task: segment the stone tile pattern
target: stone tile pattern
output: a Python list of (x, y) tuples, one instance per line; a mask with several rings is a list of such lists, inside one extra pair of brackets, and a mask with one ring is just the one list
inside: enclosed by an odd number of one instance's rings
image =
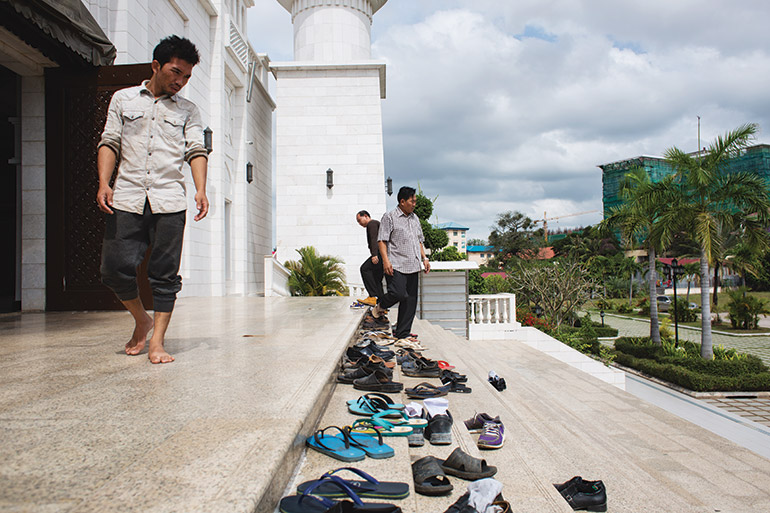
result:
[(703, 401), (750, 420), (766, 426), (770, 428), (770, 398), (749, 398), (743, 399), (739, 398), (727, 397), (725, 398), (714, 398), (702, 399)]

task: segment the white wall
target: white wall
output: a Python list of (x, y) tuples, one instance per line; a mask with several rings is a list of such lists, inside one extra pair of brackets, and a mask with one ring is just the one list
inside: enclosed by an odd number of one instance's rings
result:
[[(382, 134), (380, 73), (382, 65), (338, 67), (291, 66), (273, 65), (277, 78), (276, 97), (278, 105), (276, 127), (276, 224), (277, 258), (281, 263), (299, 258), (295, 250), (311, 244), (322, 254), (342, 257), (345, 262), (348, 282), (361, 283), (358, 267), (368, 255), (365, 233), (355, 221), (355, 213), (362, 209), (368, 210), (376, 220), (385, 212), (384, 164)], [(326, 170), (333, 169), (334, 188), (326, 188)]]

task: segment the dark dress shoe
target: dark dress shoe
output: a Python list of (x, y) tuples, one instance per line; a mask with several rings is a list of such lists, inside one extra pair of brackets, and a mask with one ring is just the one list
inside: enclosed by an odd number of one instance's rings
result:
[(560, 485), (554, 485), (571, 507), (576, 511), (606, 512), (607, 508), (607, 498), (605, 486), (601, 480), (597, 481), (589, 481), (583, 480), (579, 475), (569, 481)]

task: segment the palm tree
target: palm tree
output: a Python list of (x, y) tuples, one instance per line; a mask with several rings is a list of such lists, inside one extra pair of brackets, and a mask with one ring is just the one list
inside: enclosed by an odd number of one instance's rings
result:
[(288, 283), (292, 295), (301, 296), (314, 296), (347, 295), (347, 289), (345, 285), (345, 273), (343, 267), (343, 262), (340, 258), (326, 255), (318, 255), (315, 248), (310, 245), (296, 250), (300, 255), (300, 261), (288, 261), (284, 264), (291, 272)]
[(686, 301), (689, 306), (689, 301), (691, 286), (691, 284), (695, 276), (699, 275), (700, 269), (699, 264), (695, 263), (688, 263), (682, 265), (687, 282), (687, 288)]
[(769, 211), (768, 186), (763, 178), (748, 172), (725, 173), (721, 170), (726, 161), (737, 156), (748, 146), (757, 130), (757, 124), (746, 124), (717, 138), (703, 154), (688, 154), (673, 146), (665, 152), (665, 158), (675, 171), (674, 179), (669, 190), (677, 194), (668, 202), (663, 204), (660, 221), (654, 228), (657, 237), (664, 243), (671, 241), (675, 233), (685, 231), (692, 234), (699, 246), (702, 314), (701, 355), (704, 359), (713, 359), (713, 346), (711, 324), (709, 265), (715, 262), (713, 258), (722, 241), (719, 231), (720, 225), (738, 227), (744, 241), (752, 247), (763, 247), (767, 245), (766, 228), (770, 219)]
[[(635, 247), (640, 244), (648, 250), (648, 278), (650, 301), (650, 338), (656, 345), (661, 345), (660, 332), (657, 304), (656, 252), (662, 250), (661, 241), (655, 235), (653, 229), (659, 218), (658, 212), (663, 200), (644, 169), (638, 168), (628, 173), (620, 188), (620, 195), (623, 200), (621, 205), (610, 210), (600, 225), (600, 229), (605, 233), (620, 229), (623, 242), (626, 247)], [(667, 193), (668, 189), (660, 189), (660, 193)]]

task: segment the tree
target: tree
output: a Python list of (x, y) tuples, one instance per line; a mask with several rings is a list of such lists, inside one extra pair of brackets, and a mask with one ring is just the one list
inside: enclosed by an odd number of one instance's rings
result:
[(485, 246), (487, 245), (487, 241), (480, 239), (476, 238), (472, 238), (467, 241), (467, 245), (470, 246)]
[(528, 262), (520, 261), (516, 263), (514, 271), (508, 275), (512, 290), (543, 309), (544, 314), (557, 327), (565, 320), (571, 318), (574, 312), (589, 300), (592, 292), (596, 286), (595, 282), (590, 278), (584, 265), (573, 261), (559, 260)]
[(433, 208), (435, 200), (431, 200), (424, 195), (419, 191), (416, 195), (417, 203), (414, 212), (419, 219), (425, 240), (424, 245), (426, 249), (430, 250), (431, 255), (436, 251), (447, 246), (449, 242), (449, 238), (446, 231), (434, 228), (429, 221), (430, 217), (433, 212)]
[(482, 272), (477, 269), (470, 269), (469, 272), (469, 294), (474, 295), (479, 295), (488, 294), (488, 290), (487, 288), (485, 279), (481, 276)]
[(498, 215), (495, 226), (492, 227), (492, 231), (489, 236), (489, 243), (495, 248), (496, 252), (495, 261), (500, 267), (504, 267), (511, 259), (529, 250), (535, 249), (537, 245), (533, 239), (533, 233), (536, 227), (532, 220), (520, 212), (514, 212), (508, 211)]
[[(600, 225), (601, 232), (608, 233), (619, 230), (625, 247), (633, 248), (641, 245), (647, 249), (648, 257), (648, 268), (647, 272), (650, 300), (650, 338), (656, 345), (661, 345), (660, 330), (656, 297), (657, 297), (656, 253), (662, 249), (661, 239), (653, 229), (660, 220), (659, 210), (666, 199), (666, 193), (671, 193), (666, 189), (661, 189), (652, 183), (644, 169), (638, 168), (628, 173), (621, 185), (620, 193), (623, 203), (609, 211)], [(672, 177), (663, 180), (670, 182)]]
[(466, 256), (458, 251), (458, 249), (454, 246), (448, 246), (443, 249), (437, 252), (431, 254), (431, 260), (440, 261), (461, 261), (466, 259)]
[(682, 265), (684, 273), (685, 278), (687, 281), (687, 286), (686, 301), (689, 306), (689, 301), (691, 286), (692, 281), (693, 281), (695, 276), (699, 276), (700, 268), (699, 264), (695, 263), (688, 263)]
[(746, 124), (718, 137), (703, 154), (688, 154), (675, 147), (667, 149), (664, 156), (675, 171), (675, 180), (670, 184), (676, 193), (673, 202), (663, 204), (662, 221), (657, 227), (658, 235), (662, 241), (672, 240), (674, 232), (689, 231), (699, 245), (702, 314), (701, 355), (704, 359), (713, 359), (713, 345), (711, 323), (709, 265), (713, 263), (714, 249), (723, 243), (718, 232), (720, 224), (737, 227), (744, 241), (752, 247), (767, 247), (767, 227), (770, 220), (770, 201), (767, 194), (767, 182), (762, 178), (749, 172), (738, 172), (726, 173), (721, 169), (726, 161), (739, 155), (753, 139), (757, 129), (757, 124)]
[(340, 258), (326, 255), (318, 255), (315, 248), (310, 245), (296, 250), (300, 256), (300, 261), (289, 260), (283, 265), (291, 271), (288, 282), (292, 295), (299, 296), (316, 296), (347, 295), (348, 290), (345, 284), (345, 273), (343, 267), (343, 262)]

